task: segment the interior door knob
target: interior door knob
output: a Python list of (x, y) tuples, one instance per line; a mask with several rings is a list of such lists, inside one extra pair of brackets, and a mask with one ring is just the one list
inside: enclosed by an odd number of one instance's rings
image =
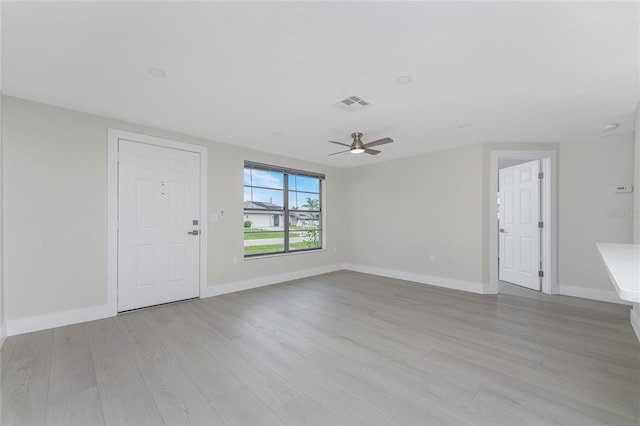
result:
[(504, 233), (506, 232), (504, 228), (499, 228), (499, 232)]
[(199, 235), (199, 230), (195, 230), (188, 232), (188, 234), (193, 235)]

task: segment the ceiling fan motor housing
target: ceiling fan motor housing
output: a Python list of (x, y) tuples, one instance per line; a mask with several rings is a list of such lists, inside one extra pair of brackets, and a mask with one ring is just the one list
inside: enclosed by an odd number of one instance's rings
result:
[(364, 145), (361, 140), (361, 138), (363, 134), (359, 132), (356, 132), (351, 135), (354, 140), (352, 144), (351, 149), (365, 149)]

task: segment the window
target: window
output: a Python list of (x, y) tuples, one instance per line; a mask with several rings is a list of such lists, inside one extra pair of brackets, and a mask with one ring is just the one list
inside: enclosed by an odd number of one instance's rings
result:
[(246, 161), (244, 167), (244, 257), (322, 249), (322, 244), (322, 182), (326, 176), (320, 174), (255, 163)]

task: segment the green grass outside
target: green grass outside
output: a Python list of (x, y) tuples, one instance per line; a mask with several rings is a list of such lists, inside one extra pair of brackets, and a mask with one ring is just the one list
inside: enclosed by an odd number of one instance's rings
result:
[[(275, 232), (271, 231), (265, 232), (249, 232), (245, 231), (244, 236), (244, 240), (268, 239), (275, 238), (284, 238), (284, 232)], [(290, 238), (301, 236), (300, 233), (290, 232)]]
[[(274, 245), (264, 245), (250, 246), (244, 247), (244, 255), (262, 254), (267, 253), (282, 252), (284, 249), (284, 244), (276, 244)], [(299, 242), (290, 244), (290, 250), (297, 250), (313, 248), (319, 248), (319, 245), (315, 247), (310, 246), (308, 243), (303, 242)]]

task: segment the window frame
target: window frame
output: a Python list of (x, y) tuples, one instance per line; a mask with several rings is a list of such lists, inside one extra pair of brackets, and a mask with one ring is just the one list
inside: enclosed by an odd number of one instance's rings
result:
[[(258, 170), (282, 173), (283, 181), (283, 204), (282, 209), (247, 208), (243, 206), (243, 218), (252, 212), (258, 212), (268, 214), (282, 214), (283, 218), (283, 250), (252, 254), (243, 253), (245, 259), (268, 256), (294, 254), (296, 253), (323, 250), (323, 233), (324, 229), (323, 206), (323, 193), (324, 187), (323, 182), (326, 178), (324, 174), (253, 162), (245, 160), (243, 171), (247, 169)], [(290, 245), (290, 227), (291, 213), (307, 213), (311, 215), (318, 214), (318, 220), (317, 229), (319, 233), (318, 240), (318, 247), (314, 247), (299, 249), (291, 249)], [(289, 191), (318, 195), (318, 210), (291, 209), (289, 205)], [(297, 176), (318, 179), (318, 192), (311, 192), (294, 189), (293, 191), (289, 187), (289, 180), (290, 176)], [(269, 188), (253, 184), (253, 180), (247, 185), (243, 182), (243, 193), (246, 188), (254, 188), (272, 190), (281, 190), (278, 188)], [(243, 252), (246, 247), (243, 240)], [(256, 202), (251, 199), (250, 202)]]

